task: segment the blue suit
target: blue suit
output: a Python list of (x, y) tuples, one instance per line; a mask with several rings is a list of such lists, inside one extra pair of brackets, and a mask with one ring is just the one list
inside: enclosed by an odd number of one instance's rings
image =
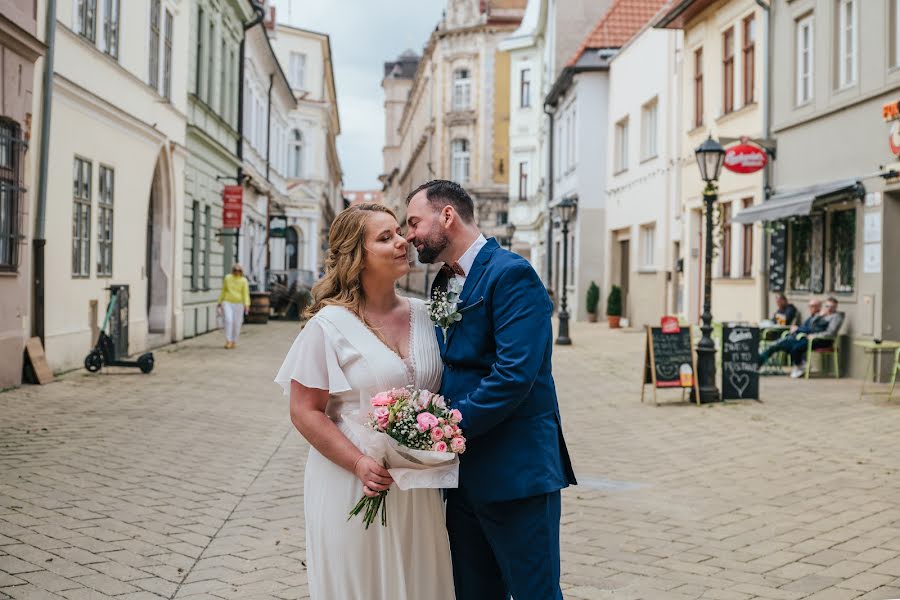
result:
[[(446, 344), (438, 328), (438, 340), (445, 365), (441, 392), (463, 415), (461, 426), (467, 439), (467, 450), (460, 458), (460, 487), (447, 491), (447, 523), (450, 539), (457, 600), (507, 600), (511, 594), (518, 600), (549, 600), (562, 597), (559, 586), (559, 550), (560, 490), (576, 482), (563, 435), (551, 365), (552, 338), (550, 297), (531, 265), (521, 257), (500, 248), (491, 238), (478, 254), (463, 287), (458, 307), (463, 319), (450, 327)], [(442, 271), (432, 287), (444, 288), (447, 281)]]

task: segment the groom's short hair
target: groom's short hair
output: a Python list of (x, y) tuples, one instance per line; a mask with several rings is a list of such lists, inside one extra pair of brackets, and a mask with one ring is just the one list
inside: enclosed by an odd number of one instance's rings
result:
[(426, 197), (430, 204), (436, 211), (447, 205), (451, 205), (465, 223), (473, 224), (475, 220), (474, 209), (474, 203), (472, 199), (462, 186), (452, 181), (446, 180), (433, 180), (419, 186), (406, 197), (407, 206), (412, 198), (422, 190), (426, 190)]

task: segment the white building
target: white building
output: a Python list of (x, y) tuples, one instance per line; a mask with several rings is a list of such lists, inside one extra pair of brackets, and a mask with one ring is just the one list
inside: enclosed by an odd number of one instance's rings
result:
[(271, 42), (280, 63), (285, 70), (298, 106), (287, 117), (287, 136), (284, 146), (287, 151), (288, 198), (282, 203), (275, 203), (270, 207), (271, 229), (269, 248), (270, 269), (273, 274), (287, 277), (291, 281), (298, 279), (311, 283), (323, 269), (328, 230), (333, 219), (344, 207), (342, 192), (342, 172), (336, 146), (336, 138), (340, 133), (330, 40), (328, 35), (278, 23), (271, 33)]
[(46, 273), (45, 349), (51, 369), (64, 370), (80, 366), (103, 323), (111, 283), (129, 285), (128, 340), (131, 354), (177, 339), (182, 330), (181, 264), (182, 208), (186, 154), (185, 131), (188, 61), (178, 59), (189, 55), (190, 3), (173, 0), (152, 0), (141, 2), (58, 2), (49, 159), (48, 204), (46, 214)]
[(680, 174), (676, 161), (680, 148), (681, 95), (676, 63), (682, 44), (681, 31), (653, 29), (647, 25), (619, 51), (610, 64), (609, 130), (611, 134), (609, 148), (606, 153), (607, 185), (606, 219), (607, 225), (606, 262), (604, 280), (623, 289), (623, 317), (629, 320), (631, 325), (658, 324), (661, 316), (681, 312), (680, 275), (678, 262), (682, 227), (678, 182)]

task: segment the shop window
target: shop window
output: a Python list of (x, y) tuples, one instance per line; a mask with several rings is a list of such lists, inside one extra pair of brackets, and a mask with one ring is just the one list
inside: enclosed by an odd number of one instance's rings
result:
[(855, 263), (856, 209), (849, 209), (830, 213), (829, 238), (829, 256), (831, 291), (844, 293), (852, 292), (854, 288)]
[(791, 289), (797, 291), (808, 291), (810, 287), (812, 264), (812, 226), (810, 217), (800, 217), (790, 222), (788, 227), (789, 231), (790, 265), (790, 281)]

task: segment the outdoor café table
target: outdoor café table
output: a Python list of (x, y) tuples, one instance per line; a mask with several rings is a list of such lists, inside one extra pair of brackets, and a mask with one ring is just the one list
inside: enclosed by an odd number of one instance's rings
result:
[[(764, 350), (774, 343), (777, 343), (785, 332), (790, 330), (791, 327), (779, 325), (771, 325), (760, 328), (760, 351)], [(774, 356), (761, 367), (761, 373), (768, 374), (783, 374), (780, 365), (773, 364)]]
[[(893, 354), (900, 346), (900, 342), (890, 341), (882, 341), (880, 344), (873, 341), (853, 341), (854, 345), (862, 348), (867, 357), (867, 364), (860, 391), (860, 400), (865, 396), (876, 395), (890, 395), (891, 392), (881, 390), (873, 391), (866, 391), (866, 384), (870, 375), (874, 375), (876, 385), (880, 383), (881, 361), (881, 355), (888, 353)], [(874, 370), (876, 354), (877, 356), (877, 371)], [(894, 368), (896, 372), (896, 364)]]

